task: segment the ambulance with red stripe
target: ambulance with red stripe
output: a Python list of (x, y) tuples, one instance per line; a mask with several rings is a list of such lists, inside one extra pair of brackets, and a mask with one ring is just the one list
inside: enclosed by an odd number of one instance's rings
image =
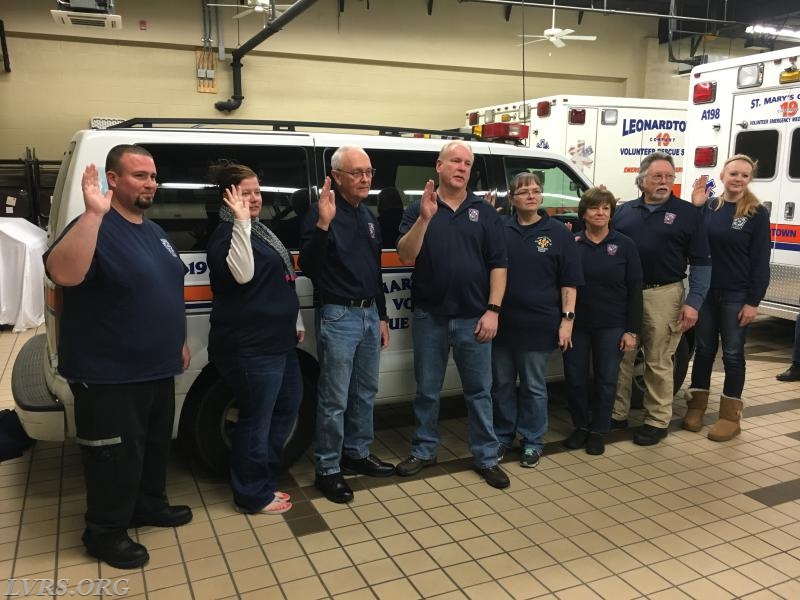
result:
[[(473, 109), (466, 111), (466, 126), (473, 129), (485, 139), (506, 139), (521, 138), (527, 146), (558, 153), (568, 157), (574, 168), (597, 184), (604, 184), (623, 201), (637, 197), (640, 193), (635, 184), (635, 178), (642, 158), (655, 151), (665, 152), (674, 158), (677, 174), (682, 172), (687, 122), (685, 101), (573, 95), (554, 95)], [(678, 181), (674, 188), (674, 193), (680, 197), (681, 189)]]
[(683, 189), (690, 189), (695, 181), (704, 174), (708, 177), (707, 192), (709, 196), (720, 194), (724, 190), (719, 178), (721, 166), (729, 155), (743, 153), (758, 161), (758, 169), (750, 187), (769, 211), (771, 226), (771, 281), (765, 297), (759, 307), (760, 313), (795, 320), (800, 306), (800, 47), (700, 65), (692, 69), (689, 81), (689, 112), (686, 144), (687, 156), (683, 178)]
[[(391, 346), (381, 354), (378, 404), (412, 401), (415, 391), (411, 334), (411, 267), (400, 264), (394, 247), (401, 210), (421, 196), (425, 181), (436, 178), (435, 163), (440, 148), (454, 132), (422, 132), (386, 127), (232, 120), (134, 119), (108, 129), (79, 131), (72, 139), (64, 156), (55, 187), (48, 231), (51, 242), (84, 208), (80, 176), (88, 163), (103, 164), (108, 150), (120, 143), (136, 143), (151, 151), (155, 160), (159, 190), (146, 216), (163, 226), (187, 267), (184, 292), (189, 342), (192, 358), (190, 368), (176, 379), (176, 417), (173, 434), (207, 467), (218, 472), (226, 472), (230, 437), (237, 415), (234, 399), (208, 360), (207, 348), (212, 295), (204, 245), (218, 221), (219, 193), (206, 179), (207, 166), (222, 157), (250, 166), (260, 177), (263, 204), (261, 218), (297, 257), (302, 217), (330, 169), (330, 157), (340, 145), (358, 145), (368, 152), (376, 172), (367, 203), (378, 217), (385, 248), (382, 255), (383, 277), (391, 335)], [(58, 374), (58, 330), (60, 291), (49, 279), (46, 283), (46, 333), (32, 338), (22, 347), (12, 370), (12, 389), (17, 411), (28, 434), (35, 439), (60, 441), (75, 435), (73, 401), (67, 382)], [(549, 152), (505, 144), (471, 141), (475, 156), (469, 187), (480, 196), (494, 190), (501, 203), (507, 200), (509, 180), (519, 172), (534, 172), (541, 177), (545, 199), (551, 205), (574, 206), (590, 182), (565, 158)], [(316, 410), (316, 384), (318, 372), (311, 282), (299, 272), (297, 290), (307, 329), (306, 339), (297, 349), (303, 374), (304, 394), (299, 418), (286, 447), (286, 462), (291, 463), (307, 450), (313, 435)], [(442, 395), (458, 395), (462, 391), (457, 372), (452, 363), (446, 373)], [(547, 370), (550, 378), (562, 376), (561, 357), (555, 353)], [(371, 134), (351, 133), (366, 128)]]

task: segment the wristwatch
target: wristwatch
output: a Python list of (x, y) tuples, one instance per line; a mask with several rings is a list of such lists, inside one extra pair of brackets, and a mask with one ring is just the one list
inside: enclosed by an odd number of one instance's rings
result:
[(561, 317), (566, 320), (571, 321), (575, 319), (575, 312), (571, 311), (561, 312)]
[(501, 307), (500, 305), (492, 304), (488, 304), (486, 308), (489, 312), (490, 311), (497, 313), (501, 313)]

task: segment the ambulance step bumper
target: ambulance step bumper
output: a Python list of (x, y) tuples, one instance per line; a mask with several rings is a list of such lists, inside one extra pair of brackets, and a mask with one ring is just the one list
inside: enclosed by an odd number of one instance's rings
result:
[(46, 384), (44, 372), (44, 364), (47, 341), (44, 333), (27, 340), (20, 351), (13, 365), (11, 387), (17, 413), (26, 432), (31, 438), (39, 440), (63, 441), (65, 433), (64, 416), (64, 406), (49, 390)]

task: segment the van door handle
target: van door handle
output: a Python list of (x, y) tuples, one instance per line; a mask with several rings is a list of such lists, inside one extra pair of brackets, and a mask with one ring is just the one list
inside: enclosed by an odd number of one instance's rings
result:
[(794, 218), (795, 208), (795, 202), (786, 202), (784, 210), (784, 220), (791, 220)]

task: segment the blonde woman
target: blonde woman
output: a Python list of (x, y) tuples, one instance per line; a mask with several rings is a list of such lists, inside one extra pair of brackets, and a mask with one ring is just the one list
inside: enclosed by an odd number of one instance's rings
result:
[(725, 374), (718, 421), (709, 429), (708, 438), (714, 441), (727, 441), (738, 435), (743, 404), (741, 399), (745, 378), (744, 344), (747, 327), (757, 314), (757, 306), (763, 298), (769, 283), (770, 234), (768, 213), (748, 187), (755, 173), (756, 164), (749, 156), (738, 154), (726, 159), (720, 177), (725, 191), (719, 196), (706, 200), (705, 190), (706, 178), (702, 177), (693, 185), (692, 202), (702, 207), (711, 252), (712, 270), (710, 290), (700, 311), (696, 331), (696, 350), (687, 402), (687, 411), (682, 426), (689, 431), (700, 431), (709, 396), (710, 376), (720, 339)]

